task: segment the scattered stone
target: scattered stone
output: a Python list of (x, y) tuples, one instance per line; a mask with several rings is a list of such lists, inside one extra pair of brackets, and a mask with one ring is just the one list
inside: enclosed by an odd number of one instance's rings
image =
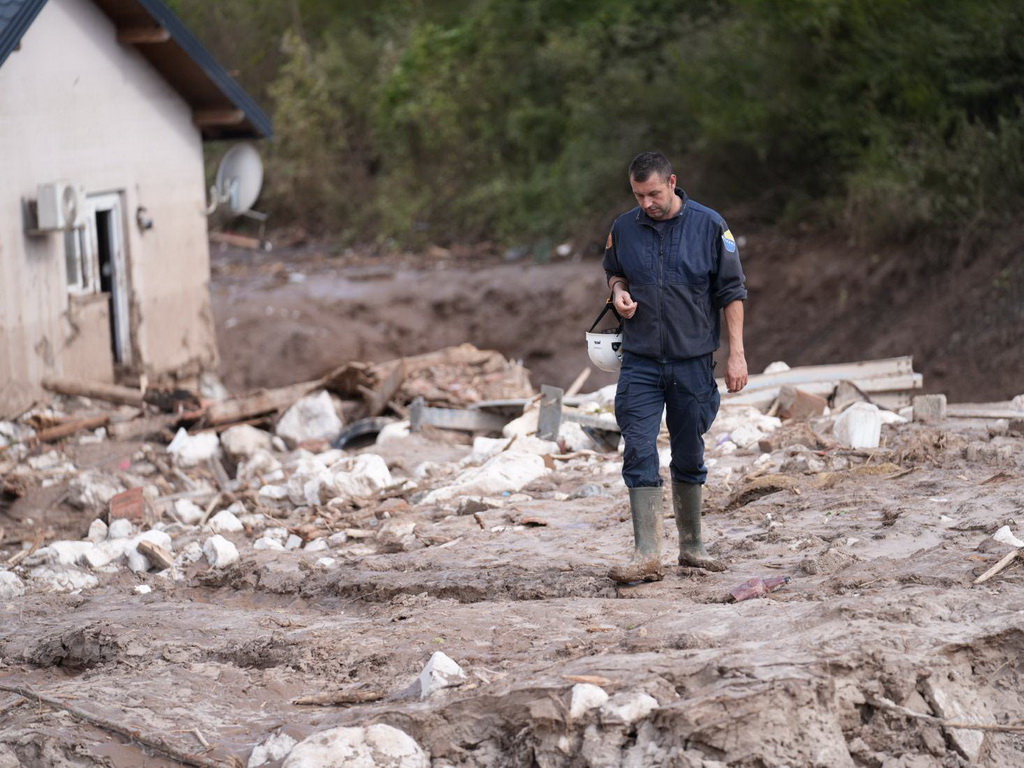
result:
[(281, 760), (287, 756), (298, 742), (286, 734), (273, 734), (254, 748), (247, 763), (247, 768), (257, 768), (268, 762)]
[(176, 567), (182, 567), (196, 563), (203, 558), (203, 548), (199, 543), (194, 541), (188, 543), (176, 559), (175, 563)]
[(216, 568), (225, 568), (235, 563), (240, 561), (240, 555), (235, 545), (230, 541), (218, 534), (207, 539), (203, 547), (203, 551), (206, 558), (211, 567)]
[(5, 600), (20, 596), (25, 593), (25, 585), (17, 575), (10, 571), (4, 570), (0, 570), (0, 600)]
[(88, 470), (73, 478), (68, 486), (68, 502), (75, 507), (92, 512), (98, 515), (107, 511), (108, 505), (113, 497), (125, 490), (123, 485), (117, 480), (95, 471)]
[(880, 440), (881, 420), (878, 407), (874, 404), (862, 403), (854, 403), (841, 414), (836, 420), (833, 428), (833, 432), (837, 440), (843, 445), (849, 448), (878, 448)]
[(303, 546), (304, 551), (311, 552), (324, 551), (329, 549), (329, 546), (327, 542), (324, 538), (317, 538), (307, 543)]
[(105, 541), (108, 535), (108, 526), (102, 519), (96, 518), (90, 525), (87, 535), (87, 539), (95, 544)]
[(329, 467), (330, 479), (328, 489), (332, 498), (363, 498), (376, 496), (380, 491), (392, 485), (394, 481), (383, 457), (370, 453), (364, 453), (357, 456), (341, 460)]
[(657, 700), (647, 694), (635, 692), (630, 693), (626, 692), (614, 695), (601, 705), (600, 711), (603, 722), (613, 722), (629, 725), (645, 717), (659, 706)]
[(31, 570), (30, 575), (33, 585), (46, 588), (50, 591), (65, 592), (76, 592), (97, 587), (100, 583), (95, 576), (73, 567), (63, 567), (51, 568), (47, 566), (40, 566)]
[(914, 422), (931, 423), (945, 420), (947, 410), (947, 399), (945, 394), (937, 394), (933, 395), (920, 395), (912, 397), (913, 418)]
[(323, 440), (332, 443), (342, 431), (343, 424), (337, 413), (330, 395), (325, 389), (302, 398), (286, 411), (278, 423), (275, 430), (276, 434), (284, 440), (288, 446), (293, 448), (306, 441)]
[(244, 526), (234, 513), (226, 509), (219, 512), (210, 519), (209, 526), (215, 533), (230, 533), (244, 531)]
[(205, 514), (205, 510), (197, 505), (189, 499), (179, 499), (174, 502), (174, 517), (182, 523), (186, 525), (193, 526), (199, 524)]
[(135, 587), (133, 591), (137, 594), (142, 595), (150, 594), (152, 591), (152, 587), (148, 585), (144, 584), (140, 584)]
[(447, 687), (458, 686), (466, 680), (466, 674), (457, 663), (441, 651), (436, 651), (432, 656), (419, 676), (420, 698), (424, 700), (437, 691)]
[(430, 758), (413, 738), (401, 730), (385, 724), (376, 724), (366, 727), (340, 727), (314, 734), (296, 745), (283, 763), (283, 768), (338, 768), (345, 766), (372, 768), (430, 768)]
[(480, 467), (471, 469), (464, 473), (451, 484), (431, 491), (422, 501), (426, 504), (434, 504), (441, 503), (469, 495), (485, 496), (517, 491), (550, 471), (540, 455), (506, 452), (496, 455)]
[(609, 694), (599, 686), (587, 683), (580, 683), (573, 686), (571, 691), (570, 718), (574, 720), (579, 719), (587, 712), (603, 705), (609, 698)]
[(47, 564), (69, 566), (81, 564), (87, 552), (96, 546), (92, 541), (56, 541), (38, 551), (37, 555), (42, 556)]
[(285, 547), (283, 543), (276, 539), (267, 537), (265, 535), (255, 541), (253, 547), (257, 550), (267, 550), (284, 551)]
[(228, 460), (236, 464), (242, 461), (251, 459), (259, 451), (270, 451), (272, 447), (272, 440), (273, 436), (269, 433), (249, 425), (238, 425), (229, 428), (220, 434), (220, 440), (223, 451)]
[(121, 539), (126, 539), (131, 537), (133, 533), (134, 527), (130, 521), (125, 519), (120, 519), (112, 522), (108, 527), (107, 536), (108, 540)]
[(605, 489), (600, 485), (593, 483), (587, 483), (569, 495), (568, 499), (576, 499), (598, 497), (607, 495)]
[(190, 467), (202, 464), (211, 459), (218, 457), (221, 452), (220, 441), (216, 433), (211, 431), (190, 435), (185, 428), (180, 428), (167, 448), (167, 452), (174, 458), (176, 464), (181, 467)]

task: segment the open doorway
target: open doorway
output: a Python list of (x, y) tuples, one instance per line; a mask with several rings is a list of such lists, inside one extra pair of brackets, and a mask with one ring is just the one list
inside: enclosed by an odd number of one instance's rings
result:
[(115, 361), (119, 364), (131, 364), (132, 354), (128, 282), (123, 211), (120, 194), (114, 193), (88, 196), (86, 228), (95, 259), (99, 291), (108, 296), (110, 324), (110, 338)]

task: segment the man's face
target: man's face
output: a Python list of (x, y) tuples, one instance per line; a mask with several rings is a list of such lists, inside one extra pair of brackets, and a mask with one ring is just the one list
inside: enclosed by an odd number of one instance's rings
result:
[(674, 213), (677, 197), (675, 193), (676, 177), (673, 173), (667, 180), (659, 174), (653, 173), (643, 182), (630, 178), (632, 191), (640, 206), (652, 219), (661, 220), (670, 218)]

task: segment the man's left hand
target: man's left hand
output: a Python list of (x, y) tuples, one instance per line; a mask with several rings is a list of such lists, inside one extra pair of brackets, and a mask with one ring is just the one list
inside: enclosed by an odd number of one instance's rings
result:
[(748, 384), (748, 374), (747, 365), (743, 353), (731, 353), (728, 358), (726, 368), (725, 381), (729, 392), (739, 392)]

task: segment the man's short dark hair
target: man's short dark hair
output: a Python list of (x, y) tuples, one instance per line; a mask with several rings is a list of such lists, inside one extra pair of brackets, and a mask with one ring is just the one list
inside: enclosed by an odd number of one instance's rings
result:
[(652, 174), (657, 174), (666, 182), (673, 173), (672, 165), (664, 155), (658, 152), (647, 151), (637, 155), (632, 161), (629, 167), (629, 178), (639, 182), (647, 181)]

